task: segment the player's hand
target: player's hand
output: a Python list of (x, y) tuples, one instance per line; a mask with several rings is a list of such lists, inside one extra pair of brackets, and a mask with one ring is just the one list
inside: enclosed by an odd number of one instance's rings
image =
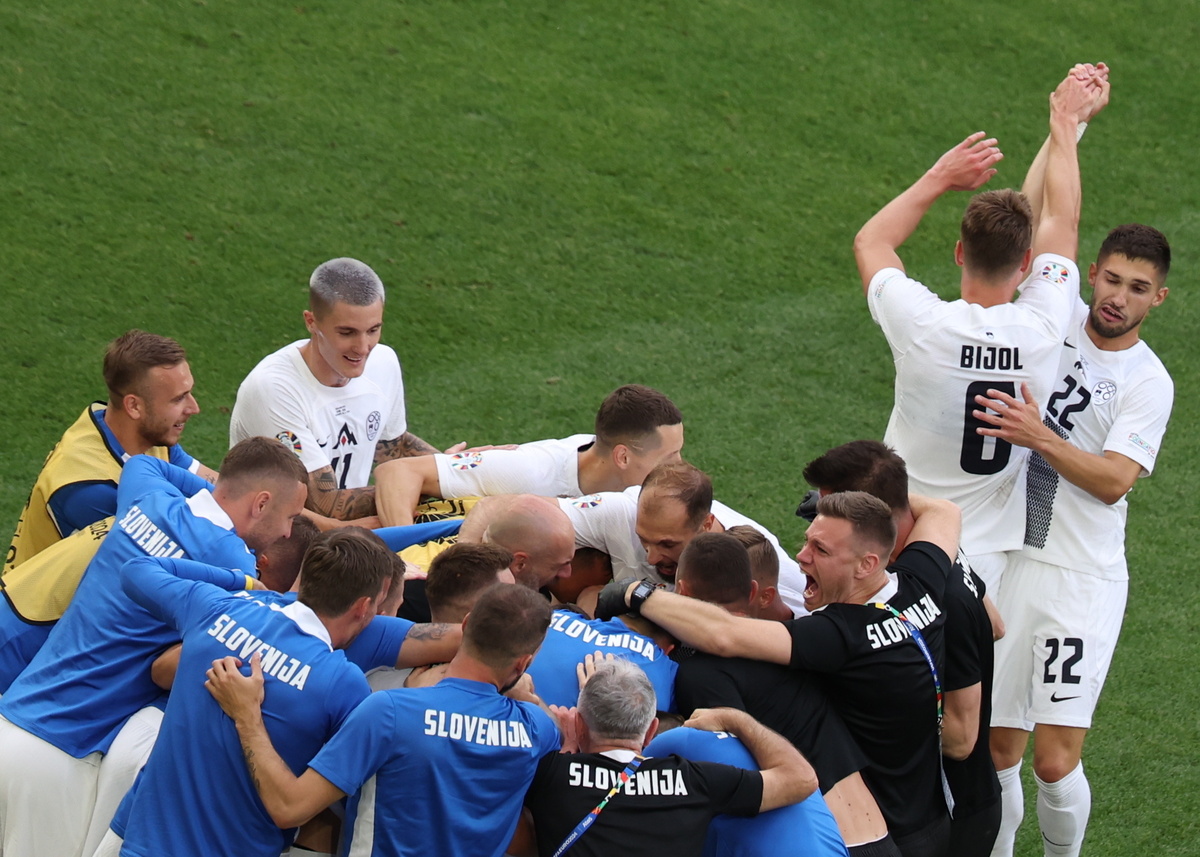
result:
[(689, 719), (685, 722), (684, 726), (711, 732), (732, 731), (735, 715), (744, 713), (731, 708), (714, 708), (710, 709), (702, 708), (694, 711)]
[(607, 620), (619, 615), (631, 612), (627, 602), (627, 595), (632, 586), (637, 583), (637, 579), (633, 577), (629, 577), (606, 584), (602, 589), (597, 599), (596, 610), (596, 618)]
[(614, 661), (616, 656), (612, 653), (605, 653), (601, 651), (596, 651), (595, 653), (586, 655), (582, 663), (577, 664), (576, 670), (579, 687), (581, 691), (590, 679), (594, 676), (597, 668), (606, 661)]
[(1081, 75), (1076, 69), (1072, 69), (1056, 88), (1050, 97), (1051, 115), (1071, 115), (1079, 121), (1085, 121), (1084, 117), (1092, 114), (1093, 103), (1101, 98), (1107, 101), (1107, 78), (1098, 78), (1092, 73)]
[(942, 155), (930, 171), (941, 180), (948, 190), (963, 191), (974, 191), (986, 182), (998, 172), (993, 166), (1004, 158), (995, 138), (986, 138), (986, 133), (981, 131), (968, 136), (964, 141)]
[(530, 674), (526, 672), (503, 694), (513, 700), (537, 703), (541, 700), (537, 695), (534, 686), (534, 682)]
[(1033, 448), (1049, 436), (1055, 436), (1053, 432), (1043, 424), (1039, 404), (1033, 399), (1027, 383), (1022, 383), (1021, 391), (1024, 402), (1000, 390), (989, 389), (986, 396), (975, 396), (976, 403), (987, 410), (974, 410), (973, 417), (993, 427), (989, 428), (980, 427), (976, 429), (978, 434), (1002, 439), (1018, 446)]
[(557, 721), (562, 737), (562, 745), (560, 753), (567, 754), (580, 752), (577, 727), (575, 716), (577, 709), (573, 707), (550, 705), (549, 709)]
[(243, 675), (240, 670), (243, 661), (231, 655), (215, 661), (207, 672), (205, 686), (224, 711), (237, 723), (261, 715), (261, 707), (264, 697), (264, 679), (261, 667), (261, 653), (255, 652), (250, 659), (250, 676)]

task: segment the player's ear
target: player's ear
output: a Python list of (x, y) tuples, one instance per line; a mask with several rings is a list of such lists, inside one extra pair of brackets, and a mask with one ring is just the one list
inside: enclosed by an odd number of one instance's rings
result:
[(1162, 304), (1166, 297), (1168, 292), (1168, 288), (1164, 286), (1159, 288), (1151, 302), (1150, 307), (1156, 307)]
[(127, 416), (133, 419), (141, 419), (144, 415), (143, 401), (140, 396), (134, 393), (127, 393), (120, 399), (120, 406)]
[(256, 517), (260, 516), (270, 502), (272, 496), (270, 491), (263, 490), (257, 493), (253, 499), (252, 504), (252, 515)]
[(709, 513), (704, 520), (702, 527), (702, 531), (707, 532), (711, 532), (716, 520), (714, 514)]
[[(748, 600), (752, 605), (758, 597), (760, 593), (758, 582), (752, 579), (749, 598)], [(768, 603), (770, 602), (766, 601), (764, 604)]]
[(1089, 265), (1088, 276), (1088, 285), (1094, 288), (1098, 270), (1097, 264), (1093, 262)]
[(964, 250), (962, 240), (957, 240), (954, 250), (954, 259), (957, 266), (962, 268), (964, 265)]
[(316, 321), (314, 313), (310, 310), (303, 310), (303, 318), (306, 328), (310, 334), (314, 334), (315, 330)]
[(651, 722), (643, 739), (642, 746), (644, 748), (650, 743), (657, 734), (659, 726), (659, 718), (656, 716)]
[(617, 444), (613, 446), (612, 455), (612, 459), (617, 468), (624, 469), (628, 467), (632, 455), (629, 447), (624, 444)]
[(1032, 248), (1030, 248), (1025, 251), (1020, 269), (1023, 276), (1029, 271), (1033, 259)]

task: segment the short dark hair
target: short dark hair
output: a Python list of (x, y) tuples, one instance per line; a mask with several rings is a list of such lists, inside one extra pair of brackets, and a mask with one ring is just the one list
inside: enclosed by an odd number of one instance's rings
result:
[(336, 617), (346, 613), (360, 597), (377, 598), (393, 571), (393, 553), (374, 532), (360, 527), (342, 527), (319, 534), (308, 549), (302, 565), (298, 599), (319, 615), (327, 617)]
[(746, 550), (749, 558), (752, 577), (762, 586), (777, 586), (780, 566), (779, 555), (773, 543), (760, 531), (749, 525), (738, 525), (725, 530), (726, 534), (738, 540)]
[(320, 532), (313, 521), (303, 516), (298, 516), (292, 521), (291, 532), (288, 537), (278, 539), (266, 549), (269, 559), (268, 569), (259, 576), (269, 589), (281, 592), (289, 591), (298, 576), (306, 552)]
[(436, 615), (446, 611), (469, 612), (481, 592), (496, 582), (497, 571), (508, 567), (513, 562), (513, 554), (497, 544), (468, 544), (458, 543), (450, 546), (433, 558), (429, 566), (425, 586), (425, 593), (431, 612)]
[(1126, 224), (1113, 229), (1104, 240), (1097, 254), (1097, 259), (1100, 263), (1112, 254), (1119, 254), (1133, 260), (1143, 260), (1153, 265), (1164, 281), (1169, 273), (1171, 258), (1170, 245), (1164, 234), (1152, 227), (1141, 224)]
[(978, 194), (971, 199), (962, 218), (960, 234), (966, 267), (985, 276), (1008, 274), (1016, 269), (1031, 246), (1033, 229), (1033, 214), (1030, 204), (1024, 195), (1014, 189), (988, 191)]
[(259, 436), (244, 439), (233, 446), (226, 455), (220, 466), (218, 484), (238, 496), (250, 490), (259, 490), (265, 482), (284, 482), (295, 481), (307, 485), (308, 474), (296, 453), (275, 439)]
[(702, 533), (690, 541), (683, 551), (678, 562), (677, 580), (684, 579), (690, 593), (700, 600), (721, 605), (738, 603), (749, 599), (752, 587), (752, 575), (748, 551), (737, 538), (726, 533)]
[(866, 492), (858, 491), (846, 491), (821, 497), (817, 505), (817, 512), (819, 516), (845, 520), (850, 523), (856, 536), (867, 540), (879, 549), (881, 558), (885, 565), (895, 545), (897, 532), (891, 509), (880, 499)]
[(150, 370), (157, 367), (172, 368), (187, 360), (186, 351), (173, 339), (136, 329), (132, 329), (113, 340), (107, 346), (103, 361), (103, 376), (112, 403), (131, 393), (137, 393)]
[(685, 506), (688, 524), (694, 528), (699, 528), (711, 510), (713, 499), (712, 483), (710, 477), (698, 468), (686, 462), (667, 462), (656, 466), (647, 475), (642, 484), (642, 495), (652, 491), (659, 495), (676, 500)]
[(660, 426), (670, 426), (682, 423), (682, 414), (670, 399), (659, 391), (640, 385), (631, 384), (617, 388), (605, 398), (597, 413), (595, 423), (595, 433), (598, 443), (610, 448), (622, 444), (640, 450)]
[(877, 497), (890, 506), (894, 513), (908, 510), (908, 477), (905, 461), (890, 447), (876, 440), (856, 440), (834, 448), (808, 463), (803, 471), (803, 478), (813, 487), (827, 492), (864, 491)]
[(542, 643), (551, 619), (551, 608), (546, 598), (524, 586), (496, 583), (481, 593), (464, 625), (462, 646), (471, 656), (492, 668), (504, 669), (518, 658), (534, 654)]

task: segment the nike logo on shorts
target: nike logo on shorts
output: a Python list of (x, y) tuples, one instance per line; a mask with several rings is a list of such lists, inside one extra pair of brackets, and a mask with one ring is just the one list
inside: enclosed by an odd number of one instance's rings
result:
[(1055, 703), (1081, 698), (1080, 696), (1076, 696), (1058, 697), (1055, 692), (1052, 692), (1050, 699), (1051, 703)]

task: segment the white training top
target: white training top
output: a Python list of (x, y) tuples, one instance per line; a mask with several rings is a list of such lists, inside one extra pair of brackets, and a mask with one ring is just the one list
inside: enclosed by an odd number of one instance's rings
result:
[(873, 277), (867, 295), (872, 316), (882, 329), (892, 351), (896, 369), (895, 400), (884, 440), (906, 460), (912, 492), (956, 501), (963, 511), (962, 549), (970, 555), (1017, 549), (1022, 543), (1025, 500), (1022, 467), (1029, 451), (999, 440), (978, 435), (975, 428), (986, 425), (970, 415), (977, 407), (974, 397), (996, 388), (1020, 397), (1020, 383), (1027, 382), (1036, 401), (1045, 402), (1055, 378), (1062, 341), (1070, 321), (1072, 301), (1077, 300), (1079, 277), (1074, 262), (1058, 255), (1043, 254), (1034, 261), (1033, 272), (1015, 302), (987, 308), (960, 300), (947, 302), (897, 268), (884, 268)]
[(513, 450), (493, 450), (434, 455), (442, 498), (450, 499), (473, 496), (488, 496), (500, 494), (533, 494), (556, 497), (579, 497), (578, 453), (594, 443), (595, 435), (579, 434), (562, 439), (550, 439), (522, 444)]
[(305, 363), (298, 349), (309, 341), (301, 339), (267, 356), (254, 368), (240, 385), (230, 421), (230, 445), (252, 436), (274, 437), (293, 448), (310, 473), (331, 465), (340, 489), (365, 487), (369, 482), (377, 440), (397, 439), (407, 431), (403, 383), (400, 363), (394, 350), (386, 345), (376, 345), (369, 355), (362, 375), (339, 387), (322, 385)]
[[(622, 492), (603, 492), (570, 499), (560, 499), (559, 504), (574, 526), (577, 548), (587, 547), (609, 554), (612, 559), (614, 579), (631, 576), (665, 582), (648, 561), (646, 552), (636, 534), (637, 502), (641, 486), (634, 486)], [(777, 537), (763, 526), (714, 499), (710, 512), (725, 529), (740, 525), (748, 525), (762, 533), (775, 548), (780, 564), (778, 591), (785, 604), (798, 616), (808, 615), (802, 603), (806, 580), (795, 559), (782, 548)]]
[[(1059, 381), (1045, 404), (1044, 422), (1079, 449), (1098, 455), (1111, 450), (1141, 464), (1143, 477), (1151, 474), (1173, 405), (1173, 383), (1162, 363), (1143, 341), (1121, 351), (1100, 351), (1083, 329), (1089, 309), (1080, 300), (1060, 363)], [(1033, 559), (1112, 580), (1128, 580), (1124, 546), (1127, 499), (1108, 505), (1059, 476), (1040, 455), (1030, 456), (1027, 473), (1028, 511), (1024, 553)]]

